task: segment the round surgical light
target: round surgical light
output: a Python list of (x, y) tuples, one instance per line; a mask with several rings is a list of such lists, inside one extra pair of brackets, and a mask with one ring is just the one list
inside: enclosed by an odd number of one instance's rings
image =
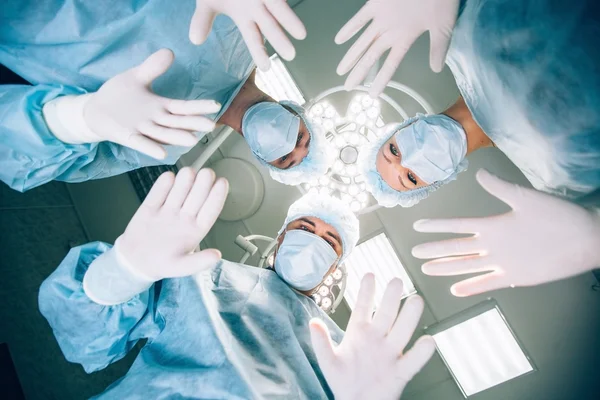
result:
[(334, 284), (334, 279), (330, 274), (324, 281), (323, 283), (328, 286), (330, 286)]
[(332, 301), (330, 297), (325, 297), (327, 298), (323, 298), (321, 302), (321, 306), (325, 311), (329, 309), (332, 305)]
[(339, 158), (342, 162), (349, 165), (352, 164), (356, 163), (356, 162), (358, 158), (358, 151), (356, 147), (350, 146), (346, 146), (340, 151)]
[(332, 274), (333, 278), (338, 281), (342, 280), (343, 274), (342, 270), (338, 268)]
[(363, 97), (361, 102), (363, 107), (366, 108), (370, 107), (374, 102), (374, 100), (369, 96), (363, 96)]
[(317, 116), (321, 116), (323, 113), (324, 109), (322, 105), (321, 104), (317, 104), (311, 108), (312, 113)]
[(330, 291), (330, 289), (326, 286), (321, 286), (318, 290), (318, 294), (324, 297), (329, 295)]

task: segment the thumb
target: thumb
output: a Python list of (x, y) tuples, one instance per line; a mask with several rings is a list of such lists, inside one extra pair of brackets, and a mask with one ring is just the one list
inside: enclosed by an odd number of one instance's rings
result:
[(150, 85), (154, 80), (166, 72), (174, 61), (174, 53), (169, 49), (163, 48), (152, 54), (141, 64), (134, 68), (134, 73), (137, 79), (146, 85)]
[(216, 14), (210, 7), (210, 6), (203, 3), (197, 3), (197, 6), (192, 18), (190, 25), (189, 36), (191, 42), (196, 45), (204, 43), (210, 33)]
[(398, 374), (404, 382), (409, 382), (427, 363), (433, 355), (436, 349), (435, 340), (430, 336), (424, 336), (419, 338), (410, 350), (403, 356), (402, 356), (398, 362)]
[(451, 33), (447, 34), (441, 31), (431, 30), (430, 33), (430, 67), (434, 72), (439, 73), (443, 70), (450, 42)]
[(335, 362), (336, 358), (329, 330), (322, 320), (314, 317), (309, 323), (312, 345), (320, 367), (326, 379), (334, 375), (335, 373)]
[(517, 209), (519, 202), (529, 189), (524, 188), (519, 185), (508, 182), (493, 175), (484, 169), (480, 169), (476, 174), (476, 179), (478, 182), (488, 193), (504, 202), (514, 209)]
[(183, 277), (193, 275), (203, 270), (208, 269), (216, 265), (221, 259), (221, 253), (215, 249), (209, 249), (189, 254), (181, 258), (171, 271), (169, 271), (170, 277)]

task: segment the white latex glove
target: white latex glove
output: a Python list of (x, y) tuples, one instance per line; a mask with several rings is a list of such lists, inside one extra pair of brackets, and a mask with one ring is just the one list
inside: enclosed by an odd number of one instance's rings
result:
[(66, 96), (57, 98), (44, 106), (44, 115), (51, 131), (61, 140), (68, 143), (90, 143), (104, 141), (111, 141), (134, 149), (157, 159), (164, 159), (167, 154), (162, 144), (176, 145), (190, 147), (196, 144), (199, 139), (195, 132), (210, 132), (215, 128), (215, 122), (202, 115), (216, 113), (222, 106), (213, 100), (180, 100), (165, 98), (154, 94), (151, 89), (152, 82), (168, 70), (174, 59), (173, 51), (166, 49), (161, 49), (146, 59), (143, 63), (112, 78), (103, 84), (97, 92), (79, 96)]
[(395, 400), (399, 398), (407, 383), (418, 373), (436, 351), (433, 337), (425, 336), (419, 338), (410, 351), (404, 353), (405, 348), (412, 336), (420, 319), (424, 306), (422, 298), (416, 295), (409, 297), (398, 315), (403, 288), (402, 281), (396, 278), (388, 284), (382, 302), (374, 316), (372, 316), (375, 290), (375, 282), (373, 274), (366, 274), (361, 283), (356, 305), (353, 311), (344, 337), (339, 346), (334, 347), (328, 329), (320, 319), (313, 319), (310, 323), (312, 344), (321, 369), (334, 395), (337, 400), (386, 399)]
[(354, 17), (345, 24), (335, 37), (336, 44), (345, 43), (371, 21), (367, 28), (348, 51), (338, 66), (337, 73), (343, 76), (353, 68), (345, 83), (346, 89), (350, 90), (360, 84), (367, 76), (371, 68), (386, 51), (391, 50), (384, 64), (371, 86), (369, 93), (372, 97), (378, 96), (385, 88), (407, 52), (418, 37), (426, 31), (430, 31), (430, 66), (433, 71), (440, 72), (443, 68), (451, 37), (458, 13), (459, 0), (369, 0)]
[(228, 191), (228, 182), (222, 178), (215, 180), (214, 171), (205, 168), (196, 174), (191, 168), (183, 168), (176, 176), (169, 172), (162, 174), (155, 183), (146, 198), (129, 223), (125, 231), (116, 241), (115, 246), (92, 263), (84, 278), (84, 290), (90, 298), (98, 303), (108, 305), (123, 302), (146, 289), (154, 282), (166, 278), (188, 276), (215, 265), (221, 258), (220, 251), (213, 249), (194, 251), (213, 225), (222, 210)]
[(190, 27), (190, 40), (197, 45), (203, 43), (207, 38), (211, 30), (214, 19), (220, 13), (226, 14), (234, 21), (243, 37), (256, 64), (262, 70), (268, 70), (270, 66), (270, 60), (264, 46), (262, 35), (269, 41), (277, 53), (287, 60), (292, 60), (295, 56), (295, 48), (282, 28), (291, 34), (295, 39), (302, 40), (306, 37), (306, 30), (302, 22), (285, 0), (196, 0), (196, 8)]
[(452, 286), (450, 291), (456, 296), (462, 297), (511, 286), (532, 286), (573, 276), (600, 266), (600, 215), (553, 196), (503, 181), (483, 169), (477, 172), (477, 180), (484, 189), (510, 206), (513, 210), (503, 215), (480, 218), (470, 218), (423, 220), (415, 222), (414, 229), (420, 232), (449, 232), (475, 235), (471, 237), (422, 244), (413, 248), (412, 254), (420, 259), (444, 257), (424, 264), (421, 269), (425, 274), (437, 276), (450, 276), (484, 272), (488, 273), (464, 280)]

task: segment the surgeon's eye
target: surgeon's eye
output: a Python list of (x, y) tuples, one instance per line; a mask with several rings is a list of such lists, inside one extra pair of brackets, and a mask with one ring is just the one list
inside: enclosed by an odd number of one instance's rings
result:
[(335, 247), (335, 243), (330, 240), (325, 239), (328, 244), (335, 250), (336, 246)]
[(280, 163), (284, 163), (288, 158), (289, 155), (284, 155), (286, 156), (281, 157), (279, 160)]
[(308, 227), (304, 225), (301, 225), (299, 229), (302, 230), (306, 231), (310, 233), (312, 233), (311, 229)]
[(298, 134), (297, 143), (295, 144), (299, 145), (301, 142), (303, 138), (303, 133), (300, 133)]
[(399, 157), (399, 155), (400, 155), (398, 150), (394, 144), (390, 143), (390, 145), (389, 149), (393, 156), (394, 155), (395, 157)]
[(416, 187), (417, 183), (417, 180), (412, 173), (413, 172), (408, 172), (408, 178)]

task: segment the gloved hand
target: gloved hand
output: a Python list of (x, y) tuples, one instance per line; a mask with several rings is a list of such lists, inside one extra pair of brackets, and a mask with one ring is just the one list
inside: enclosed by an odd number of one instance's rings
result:
[(353, 68), (344, 85), (349, 90), (360, 84), (367, 76), (371, 68), (389, 48), (390, 53), (371, 86), (369, 93), (372, 97), (376, 97), (383, 91), (407, 52), (418, 37), (426, 31), (430, 31), (430, 66), (433, 71), (440, 72), (443, 68), (458, 10), (459, 0), (368, 0), (358, 13), (342, 27), (334, 39), (337, 44), (345, 43), (371, 21), (371, 23), (348, 51), (338, 66), (337, 73), (342, 76)]
[(117, 239), (116, 246), (129, 265), (139, 273), (155, 281), (165, 278), (188, 276), (213, 265), (220, 260), (220, 251), (212, 249), (193, 252), (214, 224), (222, 209), (228, 192), (228, 182), (222, 178), (215, 181), (215, 173), (209, 169), (203, 169), (197, 174), (190, 168), (182, 168), (176, 177), (169, 173), (161, 175), (128, 225), (124, 233)]
[(211, 100), (178, 100), (165, 98), (152, 93), (151, 86), (153, 81), (168, 70), (175, 58), (171, 50), (161, 49), (146, 59), (143, 63), (116, 76), (104, 83), (97, 92), (79, 96), (64, 96), (50, 102), (44, 107), (44, 113), (50, 129), (59, 139), (69, 143), (90, 143), (104, 141), (111, 141), (134, 149), (157, 159), (164, 159), (167, 154), (162, 144), (176, 145), (190, 147), (196, 144), (199, 138), (193, 132), (208, 132), (214, 130), (215, 122), (201, 115), (219, 112), (221, 105)]
[(190, 27), (190, 40), (197, 45), (203, 43), (207, 38), (211, 30), (213, 22), (217, 14), (222, 13), (227, 15), (234, 21), (243, 37), (256, 64), (262, 70), (268, 70), (270, 66), (270, 60), (263, 43), (262, 33), (277, 52), (286, 60), (292, 60), (295, 56), (294, 46), (284, 32), (282, 28), (289, 32), (295, 39), (302, 40), (306, 37), (306, 30), (303, 24), (285, 0), (196, 0), (196, 8)]
[(223, 207), (228, 191), (228, 182), (222, 178), (215, 180), (214, 171), (205, 168), (196, 174), (191, 168), (184, 168), (175, 176), (169, 172), (161, 175), (152, 188), (146, 198), (129, 223), (124, 233), (117, 239), (113, 248), (96, 259), (90, 266), (84, 278), (83, 286), (88, 297), (100, 304), (108, 305), (121, 303), (150, 287), (153, 282), (166, 278), (188, 276), (215, 265), (221, 258), (220, 251), (213, 249), (193, 252), (215, 222)]
[(388, 284), (382, 302), (374, 316), (372, 316), (375, 290), (375, 283), (373, 274), (367, 274), (362, 280), (356, 306), (352, 312), (347, 330), (341, 343), (336, 347), (332, 344), (328, 329), (320, 319), (313, 319), (310, 323), (311, 336), (313, 347), (321, 369), (336, 399), (340, 400), (357, 399), (398, 399), (407, 383), (418, 373), (436, 351), (433, 337), (425, 336), (419, 338), (410, 351), (403, 353), (417, 326), (425, 304), (420, 296), (415, 295), (408, 298), (398, 315), (403, 288), (402, 281), (396, 278)]
[(459, 257), (443, 258), (425, 263), (421, 268), (425, 274), (437, 276), (449, 276), (484, 272), (488, 273), (464, 280), (452, 286), (450, 291), (456, 296), (462, 297), (511, 286), (532, 286), (573, 276), (600, 266), (600, 215), (553, 196), (503, 181), (483, 169), (477, 172), (477, 180), (484, 189), (510, 206), (513, 210), (505, 214), (482, 218), (471, 218), (424, 220), (416, 221), (413, 228), (420, 232), (449, 232), (475, 235), (471, 237), (422, 244), (413, 248), (412, 254), (417, 258)]

